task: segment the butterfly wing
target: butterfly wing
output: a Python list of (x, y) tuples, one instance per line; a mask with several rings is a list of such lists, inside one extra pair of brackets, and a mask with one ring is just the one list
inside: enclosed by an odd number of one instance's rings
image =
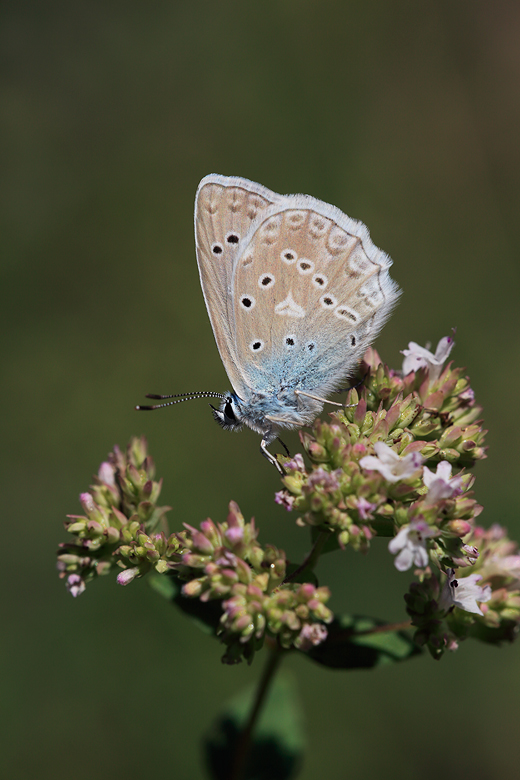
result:
[(246, 235), (255, 219), (281, 197), (265, 188), (246, 179), (235, 177), (227, 177), (211, 174), (200, 181), (195, 200), (195, 232), (197, 260), (203, 293), (217, 346), (232, 386), (239, 395), (244, 392), (244, 380), (241, 361), (237, 359), (232, 300), (232, 280), (235, 263)]
[(278, 202), (262, 210), (255, 219), (237, 254), (232, 282), (233, 293), (234, 351), (239, 364), (246, 367), (245, 380), (248, 385), (261, 392), (294, 387), (322, 396), (338, 388), (353, 369), (388, 317), (399, 296), (398, 287), (389, 276), (390, 258), (373, 244), (365, 225), (348, 217), (335, 207), (306, 195), (281, 196)]

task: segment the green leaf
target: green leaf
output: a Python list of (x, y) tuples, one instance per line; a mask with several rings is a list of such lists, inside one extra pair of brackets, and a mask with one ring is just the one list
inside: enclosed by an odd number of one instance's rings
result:
[[(236, 780), (288, 780), (295, 777), (300, 767), (303, 747), (303, 733), (301, 721), (301, 707), (298, 701), (295, 684), (289, 675), (279, 675), (274, 681), (270, 690), (253, 734), (249, 753), (245, 763), (245, 770), (240, 777), (236, 776)], [(215, 780), (230, 780), (234, 775), (236, 752), (240, 745), (240, 736), (247, 721), (254, 701), (255, 687), (251, 686), (232, 698), (224, 707), (222, 712), (205, 738), (205, 754), (211, 777)]]
[(324, 642), (304, 654), (318, 663), (331, 668), (342, 669), (366, 669), (406, 660), (423, 652), (404, 631), (378, 631), (374, 633), (364, 633), (389, 624), (371, 617), (343, 615), (335, 617), (334, 621), (328, 626), (328, 636)]
[(220, 599), (203, 602), (198, 598), (185, 597), (181, 591), (181, 584), (174, 574), (154, 574), (149, 578), (150, 584), (154, 590), (177, 606), (181, 611), (193, 619), (200, 629), (209, 634), (215, 635), (220, 622), (220, 618), (222, 614), (222, 600)]
[(178, 583), (171, 577), (166, 574), (159, 574), (155, 572), (149, 575), (148, 582), (152, 589), (165, 598), (172, 601), (179, 591)]

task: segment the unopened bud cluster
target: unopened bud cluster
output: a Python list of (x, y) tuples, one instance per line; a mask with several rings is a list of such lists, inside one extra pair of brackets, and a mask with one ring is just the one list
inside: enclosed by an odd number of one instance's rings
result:
[(123, 585), (152, 569), (163, 572), (181, 549), (181, 544), (175, 535), (167, 536), (159, 527), (165, 524), (165, 515), (169, 508), (157, 506), (162, 481), (154, 481), (155, 471), (153, 461), (147, 454), (147, 447), (145, 438), (133, 438), (124, 453), (116, 446), (106, 462), (102, 463), (89, 491), (79, 495), (84, 515), (69, 515), (64, 527), (73, 538), (71, 542), (61, 544), (58, 553), (58, 569), (73, 596), (81, 595), (89, 581), (98, 576), (106, 574), (116, 566), (119, 572), (118, 581)]
[(187, 551), (182, 554), (180, 562), (171, 566), (182, 578), (188, 580), (181, 590), (186, 597), (199, 597), (203, 601), (221, 598), (223, 611), (218, 632), (227, 649), (223, 659), (224, 663), (235, 663), (244, 658), (250, 662), (256, 650), (261, 649), (266, 636), (276, 637), (282, 647), (306, 649), (324, 640), (328, 634), (323, 623), (330, 623), (334, 615), (325, 605), (330, 596), (329, 590), (323, 587), (319, 588), (310, 583), (282, 583), (286, 575), (286, 560), (284, 552), (270, 545), (261, 548), (257, 541), (258, 532), (253, 521), (246, 523), (236, 503), (231, 501), (226, 523), (215, 523), (209, 519), (200, 524), (200, 530), (185, 524), (186, 530), (178, 535)]

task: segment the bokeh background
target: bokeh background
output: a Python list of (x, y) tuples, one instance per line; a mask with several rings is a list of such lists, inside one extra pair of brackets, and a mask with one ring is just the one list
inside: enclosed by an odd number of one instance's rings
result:
[[(54, 572), (54, 555), (65, 515), (79, 511), (78, 496), (115, 442), (124, 445), (132, 434), (145, 433), (164, 484), (163, 502), (172, 505), (171, 526), (225, 517), (228, 500), (237, 500), (246, 516), (256, 515), (263, 541), (275, 542), (295, 560), (307, 549), (307, 536), (272, 498), (280, 483), (274, 470), (258, 454), (259, 437), (249, 432), (233, 437), (215, 426), (205, 401), (141, 416), (132, 410), (146, 393), (228, 388), (207, 318), (196, 270), (192, 222), (193, 200), (198, 181), (209, 172), (248, 177), (280, 192), (306, 192), (332, 203), (369, 225), (374, 241), (394, 258), (393, 276), (405, 290), (400, 304), (376, 345), (387, 362), (400, 366), (399, 351), (411, 340), (434, 343), (457, 326), (455, 362), (466, 366), (489, 428), (489, 458), (477, 466), (476, 498), (484, 505), (483, 523), (501, 522), (520, 538), (518, 485), (520, 82), (520, 4), (485, 0), (362, 2), (323, 0), (193, 0), (4, 2), (1, 10), (2, 300), (2, 425), (3, 595), (1, 768), (4, 777), (90, 780), (117, 776), (204, 777), (200, 740), (226, 698), (257, 678), (263, 659), (233, 669), (220, 665), (221, 648), (140, 581), (121, 589), (111, 576), (96, 583), (74, 602)], [(334, 673), (294, 656), (285, 664), (299, 685), (309, 744), (301, 777), (436, 778), (441, 773), (477, 780), (518, 778), (520, 713), (520, 644), (498, 649), (469, 642), (438, 664), (428, 657), (374, 672)], [(337, 553), (322, 560), (318, 575), (333, 588), (333, 607), (402, 621), (407, 575), (397, 573), (384, 543), (376, 543), (368, 557)]]

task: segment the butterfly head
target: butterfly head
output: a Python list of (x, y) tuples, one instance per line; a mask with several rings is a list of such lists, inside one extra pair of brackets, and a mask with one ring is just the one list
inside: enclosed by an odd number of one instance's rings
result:
[(243, 418), (237, 396), (229, 392), (223, 396), (219, 409), (215, 408), (211, 403), (210, 405), (214, 418), (223, 429), (228, 430), (239, 431), (243, 424)]

